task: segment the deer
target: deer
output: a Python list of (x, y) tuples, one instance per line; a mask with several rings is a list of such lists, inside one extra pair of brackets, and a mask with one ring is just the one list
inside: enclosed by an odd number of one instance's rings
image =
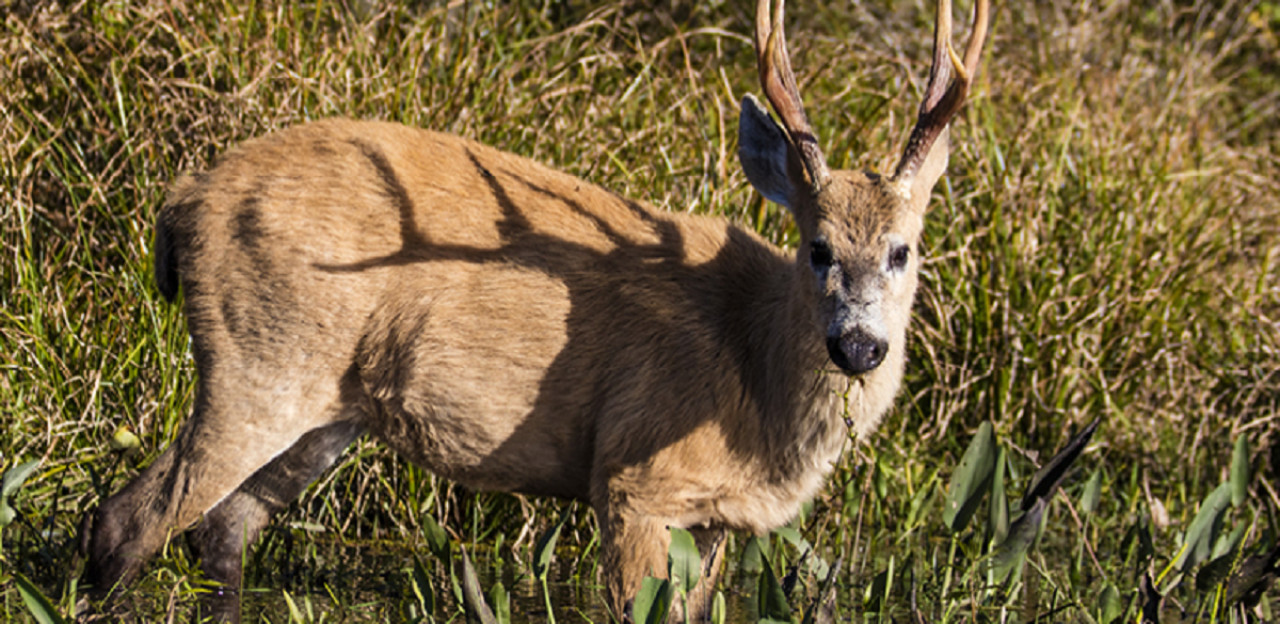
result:
[(198, 382), (191, 412), (167, 450), (83, 520), (84, 583), (104, 602), (119, 594), (173, 533), (184, 532), (207, 577), (223, 588), (211, 609), (220, 620), (238, 622), (243, 551), (269, 522), (366, 432), (406, 459), (473, 490), (511, 492), (586, 502), (594, 512), (600, 535), (602, 580), (611, 614), (624, 619), (645, 575), (665, 577), (671, 526), (692, 532), (706, 572), (686, 604), (691, 620), (705, 617), (723, 558), (726, 531), (764, 533), (788, 522), (823, 486), (851, 438), (865, 441), (895, 400), (905, 368), (906, 332), (918, 283), (922, 229), (932, 190), (950, 158), (949, 124), (963, 105), (979, 65), (989, 18), (988, 0), (977, 0), (963, 58), (952, 45), (950, 0), (938, 0), (930, 72), (916, 122), (892, 175), (829, 168), (803, 106), (786, 45), (783, 1), (758, 0), (753, 37), (761, 86), (778, 120), (750, 93), (741, 100), (737, 156), (748, 180), (761, 196), (788, 209), (800, 236), (796, 249), (783, 249), (725, 218), (671, 212), (625, 198), (539, 163), (457, 136), (378, 121), (321, 120), (268, 134), (229, 150), (211, 169), (178, 178), (158, 213), (153, 250), (157, 291), (183, 305)]

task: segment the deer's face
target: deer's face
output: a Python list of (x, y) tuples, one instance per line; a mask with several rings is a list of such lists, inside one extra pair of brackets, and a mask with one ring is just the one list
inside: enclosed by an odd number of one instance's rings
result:
[(871, 173), (851, 171), (827, 171), (824, 165), (805, 166), (803, 151), (789, 143), (787, 132), (777, 126), (753, 97), (745, 97), (739, 127), (739, 156), (749, 181), (764, 196), (790, 209), (802, 235), (799, 262), (816, 285), (818, 329), (832, 363), (848, 375), (863, 375), (880, 367), (887, 359), (902, 362), (906, 327), (917, 282), (917, 251), (928, 196), (948, 157), (945, 139), (927, 155), (920, 176), (886, 177)]
[(878, 175), (845, 171), (833, 173), (831, 180), (814, 199), (814, 223), (803, 232), (799, 261), (808, 264), (816, 286), (818, 321), (832, 363), (848, 375), (866, 374), (880, 366), (891, 353), (900, 357), (917, 280), (919, 240), (923, 215), (907, 206), (905, 201)]

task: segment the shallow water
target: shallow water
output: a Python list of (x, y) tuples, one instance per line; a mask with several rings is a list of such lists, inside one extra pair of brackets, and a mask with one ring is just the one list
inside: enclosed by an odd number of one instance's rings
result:
[[(246, 621), (290, 622), (290, 609), (286, 591), (300, 612), (306, 615), (308, 599), (314, 620), (328, 622), (405, 621), (421, 615), (413, 575), (415, 554), (429, 575), (431, 590), (418, 584), (417, 589), (434, 597), (433, 617), (440, 622), (460, 616), (448, 573), (424, 547), (418, 551), (404, 544), (351, 545), (315, 543), (305, 545), (305, 557), (273, 556), (251, 567), (241, 608)], [(557, 622), (609, 622), (603, 588), (598, 584), (594, 553), (581, 562), (570, 553), (559, 552), (552, 564), (547, 588)], [(483, 550), (469, 553), (487, 599), (496, 581), (501, 581), (510, 598), (511, 623), (516, 624), (548, 621), (542, 587), (533, 577), (529, 561), (515, 561)], [(728, 623), (756, 622), (755, 575), (738, 575), (730, 564), (723, 573), (728, 581), (721, 583), (726, 600)]]

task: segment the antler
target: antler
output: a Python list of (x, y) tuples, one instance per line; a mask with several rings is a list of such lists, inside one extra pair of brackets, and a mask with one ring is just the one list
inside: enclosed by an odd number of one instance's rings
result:
[(807, 118), (790, 63), (784, 32), (784, 0), (780, 0), (770, 16), (771, 0), (758, 0), (754, 41), (757, 55), (760, 80), (766, 96), (781, 119), (790, 141), (800, 158), (816, 190), (824, 186), (830, 177), (829, 169)]
[[(989, 16), (989, 0), (975, 0), (972, 30), (963, 61), (951, 45), (951, 0), (939, 0), (934, 37), (933, 60), (928, 83), (915, 126), (892, 179), (899, 184), (911, 180), (919, 170), (934, 143), (964, 102), (973, 78), (976, 73), (987, 31)], [(953, 69), (956, 75), (952, 78)]]

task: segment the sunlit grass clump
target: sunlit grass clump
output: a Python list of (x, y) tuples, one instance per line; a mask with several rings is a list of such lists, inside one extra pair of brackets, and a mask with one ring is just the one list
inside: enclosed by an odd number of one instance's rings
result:
[[(859, 620), (996, 621), (1010, 614), (1076, 621), (1132, 621), (1147, 608), (1162, 618), (1272, 618), (1274, 590), (1247, 583), (1274, 564), (1277, 524), (1273, 455), (1280, 404), (1280, 143), (1280, 3), (1116, 1), (1097, 6), (1063, 2), (998, 3), (981, 76), (953, 132), (954, 155), (931, 205), (906, 383), (897, 407), (874, 437), (852, 445), (824, 493), (794, 526), (762, 539), (734, 536), (723, 588), (730, 621), (834, 612)], [(723, 214), (784, 245), (796, 239), (786, 213), (753, 194), (736, 162), (737, 101), (757, 86), (749, 35), (753, 3), (460, 3), (383, 7), (375, 3), (17, 2), (1, 3), (0, 58), (0, 470), (9, 470), (0, 502), (0, 620), (36, 621), (39, 612), (69, 616), (77, 599), (76, 523), (169, 444), (193, 400), (194, 382), (183, 318), (152, 287), (148, 248), (165, 184), (245, 139), (313, 119), (342, 115), (450, 131), (519, 153), (668, 210)], [(509, 593), (513, 619), (602, 619), (594, 524), (585, 506), (461, 491), (362, 441), (266, 533), (246, 564), (253, 602), (272, 620), (378, 621), (449, 617), (468, 606), (457, 562), (464, 547), (491, 608)], [(933, 19), (925, 3), (805, 3), (792, 0), (788, 26), (798, 79), (832, 166), (883, 169), (895, 160), (916, 111)], [(142, 621), (190, 616), (205, 585), (180, 540), (175, 540), (138, 583), (130, 598)], [(1037, 472), (1094, 419), (1100, 424), (1030, 526), (1015, 494), (1034, 488)], [(954, 487), (969, 488), (974, 511), (965, 524), (947, 509)], [(557, 530), (555, 565), (538, 572), (539, 538)], [(959, 487), (975, 444), (993, 467)], [(1027, 538), (1016, 563), (1000, 548), (1012, 531)]]

